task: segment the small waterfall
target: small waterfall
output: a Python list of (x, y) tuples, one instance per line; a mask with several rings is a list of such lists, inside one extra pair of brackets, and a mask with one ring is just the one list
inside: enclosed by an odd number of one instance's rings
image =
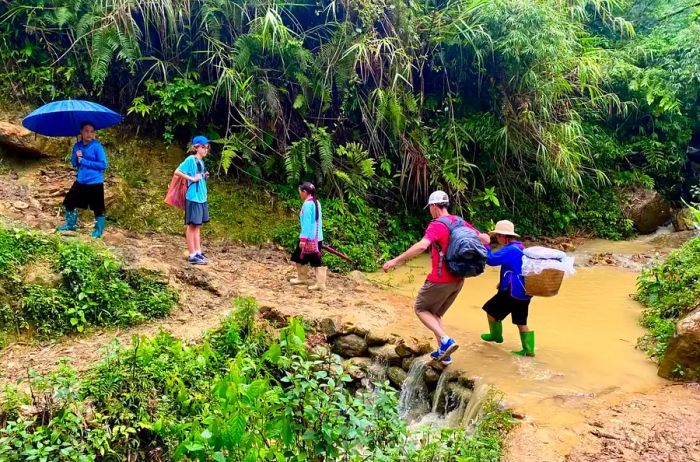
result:
[(427, 364), (427, 360), (422, 357), (415, 359), (411, 365), (407, 376), (402, 385), (399, 402), (399, 414), (401, 418), (406, 418), (414, 406), (418, 403), (425, 400), (426, 391), (423, 379), (423, 374)]
[(449, 374), (444, 371), (441, 374), (435, 389), (432, 406), (432, 413), (436, 413), (439, 403), (440, 397), (442, 396), (445, 386), (447, 382), (447, 378)]
[(487, 397), (490, 388), (491, 387), (487, 384), (480, 381), (475, 384), (471, 398), (468, 403), (463, 416), (461, 419), (461, 426), (470, 431), (472, 431), (480, 411)]

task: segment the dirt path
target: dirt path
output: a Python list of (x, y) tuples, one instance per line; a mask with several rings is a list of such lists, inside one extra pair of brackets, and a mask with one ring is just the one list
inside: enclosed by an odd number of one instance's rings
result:
[(574, 426), (555, 428), (527, 423), (521, 425), (509, 436), (506, 462), (700, 462), (700, 386), (693, 384), (686, 385), (678, 384), (655, 388), (646, 392), (591, 400), (585, 413), (585, 420)]
[[(408, 298), (392, 295), (361, 281), (337, 275), (329, 275), (328, 290), (322, 293), (309, 293), (305, 287), (291, 287), (286, 281), (293, 276), (293, 268), (284, 252), (276, 248), (237, 245), (209, 245), (205, 249), (210, 257), (209, 266), (192, 266), (187, 263), (183, 237), (167, 235), (141, 235), (108, 226), (103, 243), (131, 266), (156, 270), (165, 275), (181, 294), (180, 304), (169, 317), (126, 329), (94, 330), (83, 335), (61, 338), (48, 345), (15, 343), (0, 351), (0, 381), (13, 381), (26, 374), (29, 367), (41, 373), (54, 368), (62, 357), (70, 357), (74, 366), (81, 371), (100, 357), (102, 348), (116, 340), (127, 344), (133, 335), (150, 335), (163, 329), (185, 340), (199, 339), (204, 331), (217, 326), (230, 310), (232, 299), (237, 296), (253, 296), (262, 308), (285, 316), (302, 315), (311, 321), (331, 317), (347, 324), (361, 325), (363, 329), (380, 329), (409, 316), (408, 330), (412, 324), (412, 301)], [(50, 232), (61, 220), (56, 209), (73, 179), (69, 171), (47, 170), (0, 176), (0, 214), (6, 222), (37, 228)], [(82, 239), (89, 239), (90, 222), (75, 235)]]
[[(412, 299), (383, 291), (367, 283), (343, 276), (331, 275), (326, 293), (309, 294), (305, 288), (291, 286), (286, 282), (293, 272), (286, 255), (278, 249), (228, 245), (206, 246), (211, 262), (207, 267), (191, 267), (185, 262), (184, 238), (167, 235), (140, 235), (108, 226), (103, 243), (130, 265), (160, 271), (181, 293), (181, 303), (168, 317), (128, 329), (94, 330), (82, 335), (63, 338), (47, 345), (15, 343), (0, 351), (0, 383), (13, 381), (26, 374), (28, 369), (45, 372), (55, 367), (63, 357), (70, 357), (77, 370), (83, 370), (100, 358), (102, 349), (116, 340), (127, 344), (133, 335), (151, 335), (163, 329), (184, 340), (196, 340), (208, 329), (216, 327), (231, 308), (231, 300), (237, 296), (253, 296), (264, 309), (283, 316), (302, 315), (311, 320), (332, 318), (358, 326), (362, 330), (384, 330), (421, 340), (429, 338), (413, 316)], [(586, 401), (583, 421), (558, 428), (524, 422), (509, 436), (507, 461), (516, 462), (572, 461), (700, 461), (700, 391), (699, 387), (668, 385), (632, 395), (594, 397)], [(61, 169), (47, 169), (0, 175), (0, 215), (5, 222), (51, 231), (60, 221), (56, 208), (72, 180), (71, 172)], [(89, 226), (76, 234), (80, 239), (88, 239)]]

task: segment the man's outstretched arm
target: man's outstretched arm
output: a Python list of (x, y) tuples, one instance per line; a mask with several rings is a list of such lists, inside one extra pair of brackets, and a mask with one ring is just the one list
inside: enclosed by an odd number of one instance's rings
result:
[(383, 269), (386, 273), (393, 268), (405, 262), (426, 251), (431, 245), (431, 240), (424, 238), (412, 246), (406, 251), (397, 257), (387, 262), (383, 265)]

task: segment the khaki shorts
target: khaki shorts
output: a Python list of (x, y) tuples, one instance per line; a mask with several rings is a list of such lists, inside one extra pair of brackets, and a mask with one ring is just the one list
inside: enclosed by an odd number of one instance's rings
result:
[(450, 307), (463, 287), (464, 280), (458, 282), (444, 283), (435, 283), (426, 281), (419, 291), (416, 299), (415, 312), (429, 312), (441, 318)]

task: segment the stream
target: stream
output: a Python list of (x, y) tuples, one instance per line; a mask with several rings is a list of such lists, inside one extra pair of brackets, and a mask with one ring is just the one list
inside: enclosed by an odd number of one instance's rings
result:
[[(517, 329), (508, 317), (504, 322), (504, 344), (494, 344), (481, 341), (479, 335), (488, 330), (486, 316), (480, 306), (494, 294), (498, 278), (498, 268), (487, 268), (483, 275), (466, 280), (463, 290), (444, 318), (445, 330), (461, 344), (453, 356), (452, 368), (462, 370), (478, 379), (481, 384), (492, 384), (504, 392), (507, 405), (537, 424), (555, 427), (574, 424), (583, 421), (583, 412), (593, 399), (607, 395), (644, 391), (664, 383), (656, 374), (656, 365), (635, 347), (637, 340), (646, 331), (637, 323), (643, 307), (632, 298), (638, 272), (613, 266), (578, 267), (575, 275), (564, 280), (559, 295), (549, 298), (535, 297), (530, 305), (529, 326), (536, 334), (536, 358), (516, 357), (509, 352), (520, 348)], [(397, 293), (415, 297), (431, 265), (426, 254), (388, 274), (378, 273), (369, 276), (371, 280)], [(610, 252), (622, 255), (647, 254), (657, 251), (651, 237), (620, 243), (604, 241), (587, 241), (574, 254), (581, 264), (591, 255)], [(407, 312), (405, 316), (415, 316), (413, 312)]]

